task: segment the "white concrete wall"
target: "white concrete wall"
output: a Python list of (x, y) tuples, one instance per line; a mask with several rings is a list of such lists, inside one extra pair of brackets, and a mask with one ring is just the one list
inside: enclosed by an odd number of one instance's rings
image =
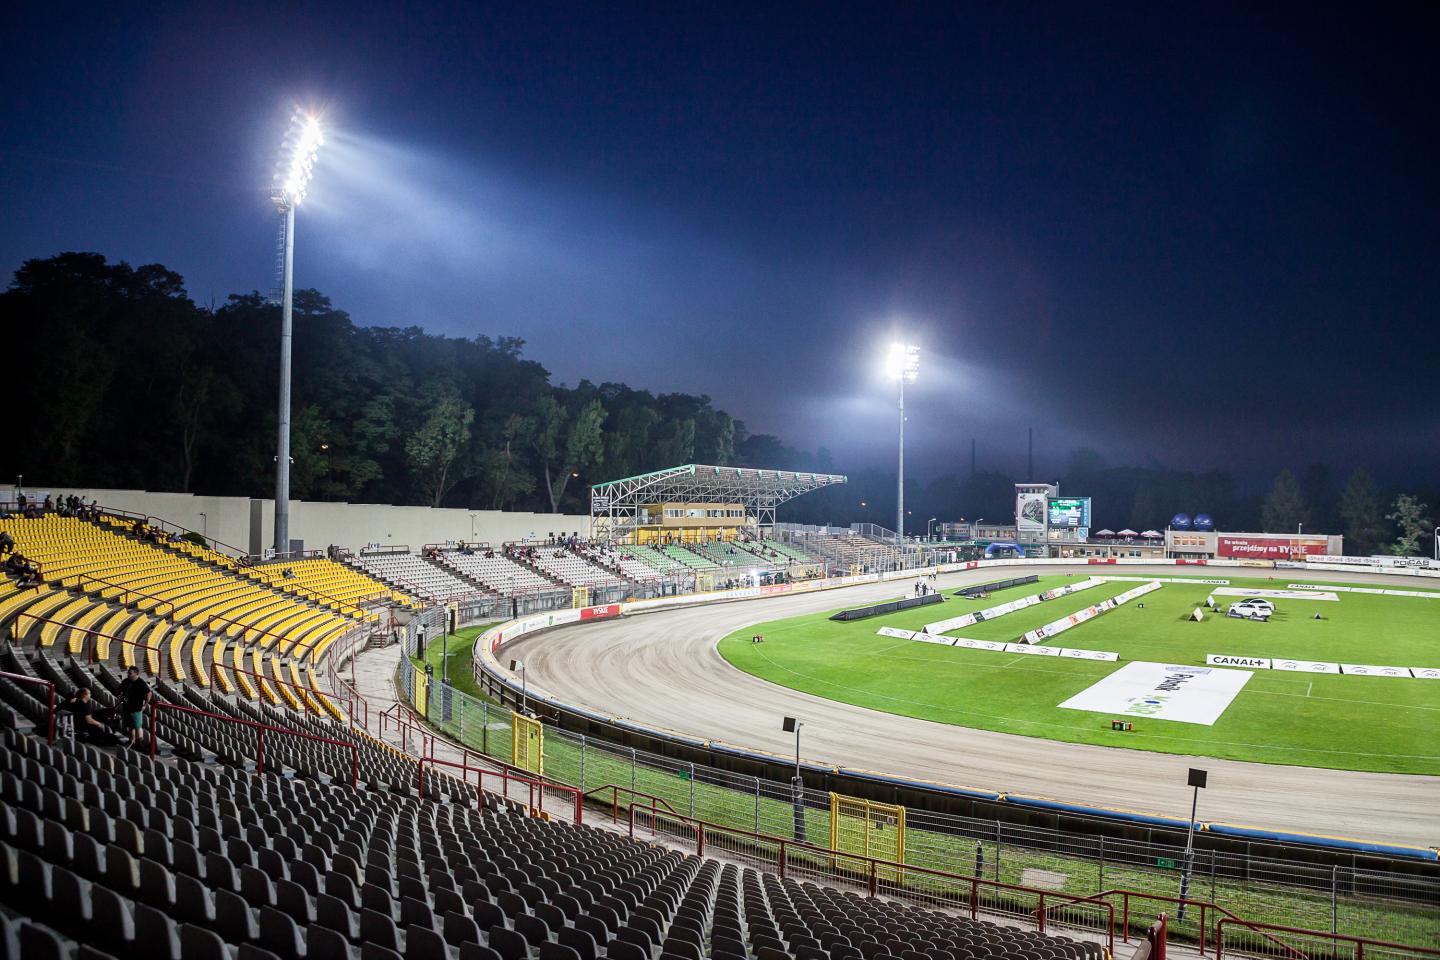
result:
[[(306, 549), (322, 549), (332, 543), (358, 550), (370, 542), (385, 545), (405, 544), (416, 550), (425, 543), (465, 539), (498, 543), (562, 533), (590, 536), (590, 516), (576, 515), (324, 502), (291, 501), (291, 539), (303, 540)], [(270, 545), (273, 534), (273, 500), (112, 489), (52, 487), (26, 483), (26, 494), (38, 500), (47, 492), (55, 496), (77, 495), (111, 508), (158, 517), (252, 553)], [(13, 499), (14, 490), (5, 490), (0, 498)]]

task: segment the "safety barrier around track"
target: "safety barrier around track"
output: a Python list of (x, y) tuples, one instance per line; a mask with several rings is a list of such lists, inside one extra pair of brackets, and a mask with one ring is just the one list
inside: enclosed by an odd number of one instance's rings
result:
[[(856, 575), (766, 587), (755, 587), (555, 611), (515, 619), (486, 630), (475, 642), (473, 661), (476, 681), (485, 688), (487, 679), (518, 694), (522, 686), (502, 667), (496, 654), (503, 645), (528, 634), (557, 627), (671, 608), (839, 588), (861, 584), (913, 578), (931, 572), (942, 574), (999, 566), (1093, 566), (1093, 558), (1067, 559), (1004, 559), (945, 564), (933, 568)], [(1088, 817), (1097, 817), (1141, 825), (1185, 829), (1189, 821), (1151, 812), (1080, 804), (1000, 790), (934, 782), (840, 766), (826, 766), (802, 762), (802, 768), (821, 773), (835, 773), (866, 781)], [(1268, 842), (1314, 846), (1353, 853), (1440, 861), (1440, 850), (1341, 837), (1214, 822), (1197, 822), (1196, 830)], [(747, 748), (697, 738), (615, 717), (605, 716), (527, 689), (524, 694), (530, 701), (595, 722), (690, 747), (696, 747), (762, 763), (793, 763), (793, 759)], [(1245, 569), (1254, 564), (1226, 560), (1205, 562), (1122, 558), (1114, 564), (1135, 566), (1198, 565)], [(1293, 562), (1285, 568), (1336, 571), (1333, 563), (1319, 566)], [(1440, 575), (1434, 571), (1413, 570), (1406, 573)], [(1377, 573), (1368, 567), (1356, 572)]]

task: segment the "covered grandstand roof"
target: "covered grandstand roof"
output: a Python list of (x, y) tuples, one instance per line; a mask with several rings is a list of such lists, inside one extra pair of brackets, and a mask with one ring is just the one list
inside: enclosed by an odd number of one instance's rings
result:
[(591, 486), (592, 517), (613, 534), (634, 524), (637, 508), (643, 505), (666, 503), (731, 503), (743, 505), (758, 526), (774, 525), (776, 506), (800, 495), (828, 486), (847, 482), (846, 476), (741, 467), (686, 464)]

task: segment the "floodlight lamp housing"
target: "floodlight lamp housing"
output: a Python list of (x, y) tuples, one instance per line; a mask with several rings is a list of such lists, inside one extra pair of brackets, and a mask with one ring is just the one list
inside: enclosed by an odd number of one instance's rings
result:
[(897, 342), (891, 344), (886, 362), (887, 374), (893, 379), (902, 380), (906, 383), (914, 383), (918, 377), (919, 363), (919, 350), (918, 346)]

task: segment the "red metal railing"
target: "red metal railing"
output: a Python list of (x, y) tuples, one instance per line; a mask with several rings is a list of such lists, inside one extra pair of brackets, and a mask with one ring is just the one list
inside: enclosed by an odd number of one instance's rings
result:
[[(76, 631), (85, 635), (84, 656), (88, 662), (94, 663), (101, 662), (95, 649), (99, 639), (105, 639), (116, 644), (155, 653), (157, 668), (151, 669), (149, 656), (135, 658), (137, 662), (143, 661), (146, 672), (158, 675), (167, 659), (163, 656), (164, 646), (147, 644), (137, 640), (132, 640), (88, 628), (81, 627), (48, 617), (22, 611), (16, 614), (12, 626), (12, 637), (17, 638), (22, 631), (20, 625), (21, 621), (26, 618), (42, 623), (54, 624), (64, 630)], [(37, 637), (36, 644), (37, 649), (41, 647), (41, 642)]]
[[(813, 862), (828, 863), (836, 874), (840, 874), (839, 861), (861, 864), (861, 870), (843, 870), (851, 881), (863, 880), (872, 898), (883, 892), (887, 896), (900, 896), (909, 885), (919, 894), (934, 895), (915, 882), (927, 879), (969, 889), (967, 898), (971, 919), (979, 918), (982, 890), (998, 895), (1007, 892), (1037, 898), (1039, 906), (1030, 913), (1041, 933), (1046, 930), (1047, 898), (1056, 899), (1057, 891), (1034, 888), (903, 864), (861, 854), (839, 851), (802, 841), (723, 826), (683, 815), (671, 817), (696, 831), (696, 856), (704, 856), (707, 836), (740, 838), (751, 844), (771, 845), (777, 847), (776, 864), (779, 876), (784, 878), (794, 853), (806, 854)], [(1103, 911), (1107, 923), (1097, 931), (1105, 936), (1108, 948), (1113, 955), (1114, 945), (1115, 913), (1113, 905), (1093, 898), (1084, 899)], [(628, 807), (630, 837), (634, 837), (636, 811), (645, 809), (632, 802)], [(1061, 899), (1077, 903), (1083, 901), (1061, 895)]]
[(55, 737), (56, 689), (53, 682), (22, 674), (6, 671), (0, 671), (0, 677), (24, 683), (39, 685), (48, 688), (47, 742), (53, 743)]
[[(323, 713), (323, 709), (314, 698), (318, 696), (335, 696), (331, 694), (327, 694), (306, 685), (280, 679), (274, 676), (239, 667), (226, 665), (213, 661), (208, 670), (213, 683), (221, 670), (252, 678), (262, 684), (272, 684), (296, 691), (296, 697), (303, 704), (314, 707)], [(342, 695), (335, 699), (345, 699)]]
[(383, 741), (388, 722), (394, 725), (401, 736), (403, 745), (408, 753), (409, 739), (412, 733), (418, 737), (420, 745), (420, 759), (428, 759), (433, 757), (435, 744), (437, 738), (435, 734), (427, 730), (424, 723), (415, 712), (398, 700), (379, 715), (379, 738)]
[(80, 574), (77, 581), (77, 587), (83, 591), (86, 582), (98, 583), (121, 591), (121, 606), (129, 607), (129, 597), (135, 597), (157, 601), (156, 611), (162, 605), (170, 607), (170, 612), (166, 619), (173, 620), (176, 607), (173, 602), (142, 592), (118, 583), (88, 574)]
[(241, 718), (233, 717), (179, 704), (158, 701), (152, 698), (150, 705), (150, 757), (155, 758), (157, 741), (157, 723), (161, 711), (168, 710), (201, 716), (255, 729), (257, 733), (257, 774), (264, 774), (264, 734), (271, 733), (329, 744), (351, 751), (352, 787), (358, 787), (358, 766), (359, 748), (354, 744)]
[(1155, 922), (1147, 932), (1146, 939), (1149, 946), (1149, 960), (1166, 960), (1167, 942), (1167, 932), (1168, 926), (1166, 913), (1161, 911)]
[(501, 771), (491, 770), (465, 762), (448, 761), (432, 756), (419, 758), (417, 765), (417, 780), (418, 796), (424, 798), (424, 771), (427, 764), (460, 769), (462, 784), (469, 773), (477, 773), (477, 795), (483, 804), (484, 777), (498, 778), (501, 782), (500, 796), (509, 799), (510, 784), (524, 785), (528, 790), (527, 804), (532, 816), (543, 812), (544, 797), (547, 790), (569, 796), (573, 801), (573, 823), (581, 824), (583, 817), (583, 796), (578, 788), (562, 785), (555, 782), (518, 775), (507, 765), (502, 765)]
[(204, 632), (208, 635), (213, 635), (213, 623), (218, 621), (223, 623), (236, 626), (241, 628), (240, 633), (236, 635), (243, 641), (247, 635), (251, 630), (261, 636), (267, 636), (273, 638), (277, 644), (276, 650), (281, 649), (279, 645), (282, 641), (289, 645), (289, 639), (271, 631), (252, 626), (230, 618), (218, 615), (208, 615), (205, 621)]
[[(359, 603), (331, 596), (297, 581), (293, 584), (283, 576), (283, 560), (268, 561), (262, 566), (253, 566), (246, 569), (249, 573), (258, 575), (252, 577), (281, 592), (308, 599), (319, 599), (364, 615), (372, 612)], [(384, 595), (386, 589), (381, 585), (381, 589), (374, 594), (365, 596), (362, 600), (367, 601)], [(278, 565), (282, 566), (282, 574), (272, 575), (267, 568)]]
[[(1346, 944), (1352, 949), (1348, 955), (1355, 960), (1365, 960), (1366, 950), (1393, 958), (1397, 954), (1406, 957), (1440, 957), (1440, 949), (1322, 931), (1316, 931), (1226, 917), (1216, 923), (1216, 960), (1223, 960), (1225, 947), (1225, 934), (1227, 925), (1240, 928), (1244, 931), (1261, 934), (1264, 938), (1280, 946), (1283, 952), (1264, 955), (1292, 957), (1296, 960), (1308, 960), (1308, 955), (1297, 948), (1280, 940), (1279, 935), (1289, 935), (1303, 937), (1327, 948), (1321, 952), (1327, 958), (1348, 956), (1337, 948)], [(1254, 948), (1234, 951), (1246, 955), (1254, 955)]]
[(606, 784), (583, 793), (583, 798), (595, 797), (599, 800), (599, 795), (606, 791), (612, 791), (612, 823), (618, 823), (619, 804), (618, 799), (622, 792), (634, 798), (648, 799), (651, 804), (650, 808), (653, 816), (662, 806), (666, 812), (676, 816), (681, 816), (669, 802), (662, 797), (642, 792), (615, 784)]

